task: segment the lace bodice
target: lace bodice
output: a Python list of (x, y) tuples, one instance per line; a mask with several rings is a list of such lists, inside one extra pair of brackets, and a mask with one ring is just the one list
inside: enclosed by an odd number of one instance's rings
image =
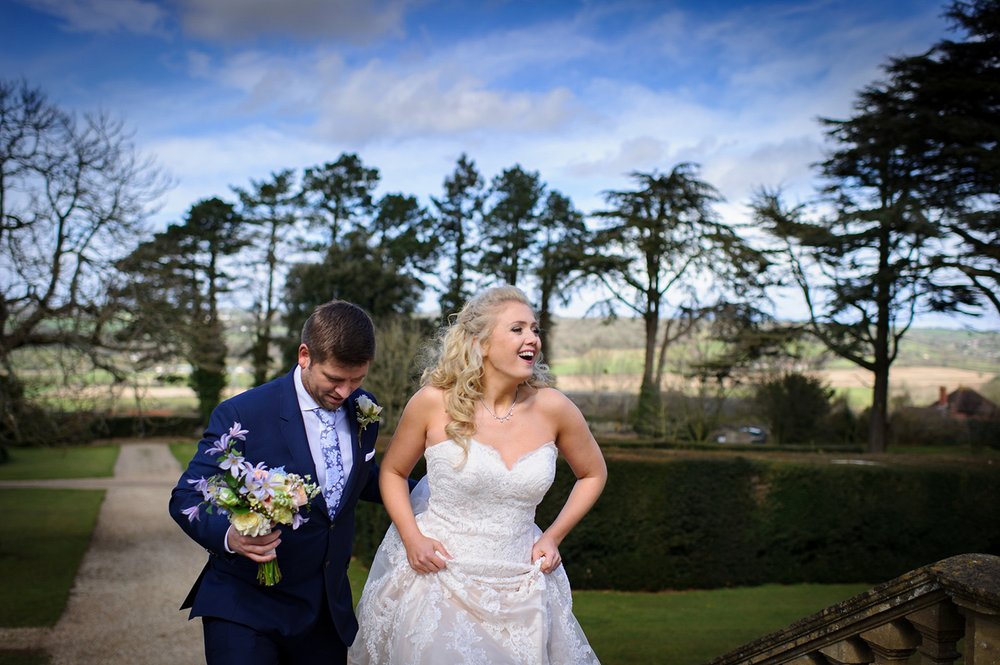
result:
[(546, 443), (523, 455), (508, 469), (497, 448), (471, 439), (466, 459), (459, 444), (448, 441), (429, 447), (426, 452), (428, 486), (430, 491), (427, 509), (420, 522), (425, 534), (442, 541), (453, 557), (491, 560), (502, 559), (512, 563), (529, 564), (530, 550), (538, 534), (534, 524), (536, 508), (551, 485), (555, 474), (556, 446), (552, 443)]

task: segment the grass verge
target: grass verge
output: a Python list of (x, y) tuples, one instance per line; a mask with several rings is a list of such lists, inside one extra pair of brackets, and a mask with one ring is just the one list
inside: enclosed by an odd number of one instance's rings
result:
[(4, 584), (0, 584), (0, 627), (52, 626), (58, 620), (64, 609), (81, 561), (88, 547), (105, 492), (100, 490), (13, 489), (0, 489), (0, 514), (4, 515), (3, 535), (0, 539), (0, 565), (6, 571)]
[(757, 587), (660, 593), (639, 593), (584, 591), (574, 592), (574, 612), (602, 663), (606, 665), (637, 665), (641, 663), (670, 663), (674, 665), (699, 665), (759, 637), (787, 626), (793, 622), (868, 589), (867, 585), (802, 585), (766, 585)]
[(6, 464), (0, 464), (0, 480), (28, 480), (109, 477), (113, 475), (115, 465), (119, 452), (119, 446), (111, 445), (42, 448), (27, 448), (15, 447), (9, 449), (10, 459)]
[(185, 442), (175, 442), (169, 444), (170, 452), (178, 461), (182, 469), (186, 469), (193, 456), (197, 451), (197, 443)]

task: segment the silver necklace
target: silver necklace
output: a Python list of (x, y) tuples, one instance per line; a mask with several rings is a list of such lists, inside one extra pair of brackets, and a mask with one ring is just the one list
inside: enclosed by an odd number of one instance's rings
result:
[(506, 414), (502, 416), (499, 416), (489, 408), (485, 401), (481, 397), (480, 400), (487, 412), (496, 420), (501, 423), (505, 423), (512, 418), (514, 405), (516, 404), (519, 387), (516, 387), (514, 397), (511, 405)]

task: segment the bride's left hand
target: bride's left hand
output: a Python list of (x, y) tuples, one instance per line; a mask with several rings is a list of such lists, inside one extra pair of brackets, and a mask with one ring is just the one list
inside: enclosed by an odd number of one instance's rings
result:
[(539, 558), (545, 557), (539, 569), (544, 573), (549, 573), (556, 569), (561, 563), (561, 557), (557, 545), (553, 539), (543, 534), (533, 546), (531, 554), (531, 562), (537, 562)]

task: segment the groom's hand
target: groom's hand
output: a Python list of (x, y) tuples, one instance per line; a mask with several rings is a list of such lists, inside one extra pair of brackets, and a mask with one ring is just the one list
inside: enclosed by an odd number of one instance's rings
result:
[(230, 528), (227, 534), (227, 543), (231, 551), (246, 557), (258, 563), (269, 561), (276, 558), (276, 549), (280, 542), (281, 530), (275, 530), (268, 534), (254, 537), (242, 535), (234, 528)]

